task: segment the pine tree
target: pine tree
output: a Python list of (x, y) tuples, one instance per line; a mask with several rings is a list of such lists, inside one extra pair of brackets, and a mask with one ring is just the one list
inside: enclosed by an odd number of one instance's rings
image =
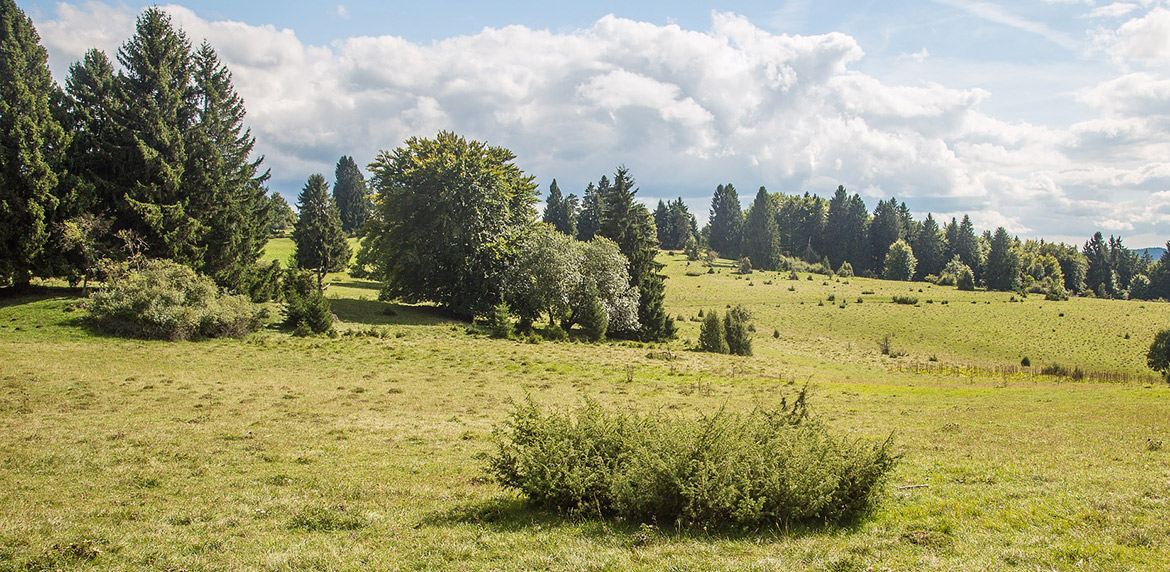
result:
[(356, 233), (370, 216), (372, 209), (372, 204), (368, 196), (365, 178), (353, 158), (349, 156), (342, 156), (336, 165), (333, 195), (341, 220), (343, 232), (351, 236)]
[(1085, 284), (1086, 288), (1099, 295), (1103, 294), (1108, 297), (1115, 296), (1117, 289), (1114, 274), (1110, 259), (1109, 249), (1102, 233), (1098, 231), (1085, 243), (1082, 252), (1088, 263), (1085, 275)]
[(665, 249), (669, 249), (671, 225), (669, 210), (666, 203), (660, 199), (654, 212), (654, 219), (657, 232), (657, 237), (659, 244), (659, 248)]
[(578, 206), (576, 196), (571, 194), (567, 197), (563, 196), (555, 178), (550, 185), (542, 221), (551, 225), (559, 232), (573, 237), (577, 236), (577, 212)]
[(728, 258), (737, 258), (740, 253), (741, 235), (743, 223), (743, 211), (736, 191), (733, 185), (729, 183), (725, 185), (718, 185), (712, 199), (709, 224), (709, 246), (721, 255)]
[(298, 199), (299, 217), (292, 234), (295, 245), (294, 258), (298, 267), (315, 272), (319, 289), (323, 288), (323, 280), (326, 273), (340, 271), (346, 268), (352, 253), (341, 228), (340, 217), (335, 204), (328, 193), (328, 185), (322, 175), (316, 174), (310, 176)]
[(66, 89), (63, 107), (72, 136), (66, 157), (70, 178), (69, 183), (77, 196), (78, 209), (104, 216), (112, 215), (116, 208), (115, 200), (121, 193), (117, 190), (118, 176), (118, 164), (113, 153), (120, 133), (114, 116), (118, 103), (117, 82), (113, 67), (105, 53), (97, 50), (89, 50), (81, 61), (71, 65), (66, 81)]
[(270, 173), (260, 171), (263, 158), (252, 159), (255, 139), (244, 125), (245, 110), (243, 101), (233, 87), (231, 74), (208, 43), (203, 43), (193, 57), (194, 110), (193, 124), (186, 134), (187, 142), (183, 184), (189, 215), (198, 220), (203, 230), (199, 237), (199, 249), (205, 254), (195, 268), (210, 276), (220, 285), (238, 291), (244, 290), (267, 241), (271, 214), (268, 192), (264, 185)]
[(765, 187), (760, 187), (746, 217), (742, 230), (742, 245), (740, 252), (750, 259), (753, 267), (764, 270), (777, 270), (781, 259), (781, 241), (776, 218), (775, 200), (767, 191)]
[(50, 102), (56, 90), (47, 65), (47, 54), (31, 21), (11, 0), (0, 0), (0, 285), (9, 282), (19, 287), (26, 286), (38, 270), (60, 202), (58, 196), (59, 174), (63, 161), (61, 153), (67, 143), (66, 134), (51, 111)]
[(870, 263), (875, 272), (880, 274), (884, 273), (883, 264), (891, 245), (904, 238), (903, 233), (903, 221), (899, 214), (896, 199), (892, 198), (888, 201), (879, 201), (874, 210), (873, 217), (870, 223), (871, 259)]
[(961, 262), (970, 268), (975, 275), (977, 282), (982, 276), (982, 269), (984, 265), (983, 254), (971, 220), (968, 215), (964, 215), (962, 220), (955, 229), (953, 238), (948, 232), (948, 241), (953, 250), (954, 255), (958, 256)]
[(743, 306), (738, 305), (728, 311), (724, 318), (724, 332), (729, 354), (743, 356), (752, 356), (752, 340), (748, 322), (751, 318), (750, 314)]

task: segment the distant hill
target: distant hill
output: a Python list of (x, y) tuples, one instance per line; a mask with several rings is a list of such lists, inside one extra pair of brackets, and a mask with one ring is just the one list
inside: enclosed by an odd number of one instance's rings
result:
[(1152, 260), (1157, 261), (1167, 252), (1165, 247), (1150, 247), (1152, 248), (1133, 249), (1140, 257), (1148, 252)]

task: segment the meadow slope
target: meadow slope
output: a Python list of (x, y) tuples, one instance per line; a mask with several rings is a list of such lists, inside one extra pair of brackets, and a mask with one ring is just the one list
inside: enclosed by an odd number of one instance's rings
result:
[[(50, 288), (0, 304), (0, 571), (54, 570), (858, 570), (1165, 570), (1170, 562), (1170, 446), (1170, 388), (1144, 369), (1144, 352), (1157, 329), (1170, 325), (1170, 304), (1076, 299), (1063, 302), (918, 284), (768, 273), (737, 276), (725, 260), (713, 273), (679, 255), (665, 254), (668, 311), (683, 318), (679, 338), (667, 345), (526, 343), (487, 339), (426, 307), (379, 303), (376, 284), (334, 274), (329, 289), (342, 336), (297, 339), (274, 327), (241, 340), (171, 343), (108, 338), (85, 329), (73, 293)], [(537, 402), (573, 407), (586, 395), (610, 405), (684, 416), (777, 403), (806, 383), (812, 388), (813, 408), (846, 438), (881, 439), (893, 431), (901, 460), (874, 515), (852, 526), (776, 527), (760, 530), (678, 529), (668, 522), (649, 529), (627, 522), (573, 518), (537, 511), (483, 477), (481, 454), (491, 448), (491, 431), (513, 399), (531, 395)], [(698, 331), (697, 313), (743, 303), (755, 314), (755, 356), (743, 358), (686, 352)], [(1126, 382), (1077, 381), (1013, 370), (1026, 355), (1037, 366), (1051, 363), (1129, 378)], [(878, 340), (889, 334), (900, 358), (881, 354)], [(894, 293), (918, 297), (917, 305), (893, 304)]]

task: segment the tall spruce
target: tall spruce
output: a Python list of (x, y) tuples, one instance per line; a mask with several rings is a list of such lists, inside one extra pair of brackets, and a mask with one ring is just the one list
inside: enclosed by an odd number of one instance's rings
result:
[(594, 183), (590, 182), (584, 190), (581, 202), (581, 209), (577, 221), (577, 231), (576, 235), (579, 240), (586, 241), (591, 240), (597, 233), (599, 229), (602, 210), (602, 203), (600, 193)]
[(732, 184), (718, 185), (712, 198), (709, 223), (710, 227), (709, 246), (721, 255), (730, 258), (737, 258), (740, 253), (741, 235), (744, 217), (742, 207), (736, 190)]
[(932, 215), (928, 213), (916, 235), (912, 238), (911, 245), (918, 261), (915, 279), (921, 279), (930, 275), (939, 275), (946, 264), (946, 245), (944, 235)]
[(739, 252), (749, 258), (753, 268), (765, 270), (777, 270), (781, 261), (781, 240), (776, 219), (776, 212), (775, 198), (769, 194), (765, 187), (761, 186), (748, 212), (742, 228), (742, 245)]
[(892, 198), (888, 201), (880, 200), (875, 208), (870, 223), (871, 267), (875, 273), (884, 274), (884, 262), (891, 245), (904, 238), (903, 231), (904, 227), (903, 220), (900, 216), (896, 199)]
[(612, 185), (603, 177), (602, 181), (608, 189), (605, 195), (599, 234), (614, 241), (629, 261), (631, 283), (639, 292), (638, 316), (640, 326), (636, 336), (646, 341), (661, 340), (673, 337), (675, 328), (673, 321), (664, 310), (665, 278), (660, 272), (664, 265), (656, 261), (658, 250), (657, 232), (652, 215), (642, 204), (636, 201), (637, 190), (634, 180), (625, 166), (618, 166)]
[(986, 261), (985, 280), (988, 290), (1011, 291), (1016, 290), (1020, 284), (1020, 258), (1015, 246), (1014, 241), (1003, 226), (997, 228), (991, 241)]
[(542, 221), (549, 224), (557, 231), (572, 237), (577, 237), (577, 211), (579, 207), (576, 196), (571, 194), (567, 197), (563, 196), (555, 179), (550, 184)]
[(856, 273), (862, 273), (872, 269), (870, 243), (868, 238), (869, 228), (869, 212), (864, 202), (858, 194), (849, 195), (843, 186), (839, 186), (829, 203), (824, 230), (827, 244), (826, 248), (831, 264), (834, 268), (839, 268), (842, 263), (848, 261)]
[(321, 174), (315, 174), (310, 176), (298, 199), (299, 216), (292, 235), (295, 246), (294, 259), (298, 267), (313, 272), (317, 279), (319, 289), (323, 289), (323, 280), (326, 273), (344, 270), (348, 264), (351, 255), (351, 251), (341, 226), (340, 215), (332, 198), (328, 192), (328, 185)]
[(366, 181), (358, 166), (351, 156), (342, 156), (336, 165), (333, 192), (333, 197), (339, 212), (343, 231), (348, 235), (355, 235), (369, 217), (372, 210), (372, 203), (368, 195)]
[(205, 227), (193, 214), (183, 181), (188, 158), (186, 133), (195, 115), (195, 92), (192, 81), (193, 63), (191, 45), (184, 33), (172, 26), (170, 18), (160, 7), (150, 7), (138, 18), (134, 36), (121, 46), (117, 55), (123, 71), (118, 77), (119, 104), (115, 108), (115, 123), (119, 128), (114, 159), (119, 167), (116, 194), (116, 228), (134, 231), (143, 238), (149, 255), (168, 258), (196, 268), (204, 256), (201, 237)]
[(193, 57), (194, 110), (193, 123), (186, 133), (187, 143), (183, 185), (190, 215), (200, 221), (203, 231), (199, 237), (199, 246), (204, 258), (195, 267), (212, 278), (220, 285), (238, 291), (245, 289), (253, 268), (261, 256), (268, 237), (271, 212), (267, 189), (264, 184), (270, 178), (267, 170), (261, 171), (262, 157), (252, 159), (255, 139), (244, 125), (245, 111), (244, 103), (232, 84), (232, 75), (208, 43), (203, 43)]
[(1084, 245), (1082, 252), (1088, 263), (1084, 279), (1086, 288), (1099, 296), (1110, 297), (1115, 296), (1118, 290), (1115, 276), (1110, 259), (1110, 253), (1108, 245), (1101, 232), (1097, 231)]
[(17, 286), (26, 286), (37, 271), (41, 255), (45, 251), (58, 206), (59, 170), (64, 162), (61, 154), (66, 144), (66, 136), (49, 104), (57, 89), (48, 70), (47, 54), (31, 21), (11, 0), (0, 0), (0, 285), (10, 282)]

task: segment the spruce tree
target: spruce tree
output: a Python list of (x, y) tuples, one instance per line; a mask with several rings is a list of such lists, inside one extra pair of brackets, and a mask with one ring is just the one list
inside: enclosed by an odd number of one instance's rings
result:
[(590, 181), (583, 193), (580, 215), (577, 220), (577, 239), (584, 241), (590, 241), (597, 233), (599, 228), (602, 209), (601, 197), (595, 184)]
[(765, 187), (760, 187), (748, 213), (742, 229), (742, 245), (740, 252), (750, 259), (753, 267), (765, 270), (777, 270), (781, 260), (781, 240), (777, 223), (774, 197), (770, 196)]
[(339, 212), (343, 231), (348, 235), (353, 235), (359, 230), (371, 214), (372, 204), (368, 196), (365, 178), (352, 157), (348, 156), (342, 156), (337, 163), (335, 170), (335, 181), (333, 191), (333, 197)]
[(577, 211), (578, 207), (576, 196), (571, 194), (567, 197), (563, 196), (554, 178), (550, 186), (542, 221), (551, 225), (555, 230), (572, 237), (577, 236)]
[(637, 190), (626, 166), (619, 166), (611, 187), (603, 176), (599, 190), (607, 186), (599, 234), (614, 241), (630, 263), (631, 285), (637, 289), (639, 294), (638, 316), (640, 326), (637, 336), (646, 341), (667, 339), (674, 335), (674, 323), (664, 310), (665, 278), (660, 272), (664, 265), (657, 262), (657, 234), (652, 215), (643, 205), (635, 200)]
[(944, 236), (933, 216), (929, 212), (920, 229), (911, 242), (912, 249), (918, 260), (915, 279), (920, 279), (930, 275), (939, 275), (946, 263), (946, 245)]
[(876, 273), (880, 274), (884, 272), (883, 264), (891, 245), (901, 239), (905, 238), (903, 234), (903, 222), (899, 214), (896, 199), (892, 198), (888, 201), (879, 201), (874, 210), (873, 217), (870, 223), (871, 267)]
[(319, 289), (323, 288), (323, 280), (326, 273), (344, 270), (348, 264), (351, 255), (351, 251), (341, 227), (340, 216), (334, 203), (328, 192), (328, 185), (322, 175), (315, 174), (310, 176), (298, 199), (299, 217), (292, 234), (295, 245), (294, 259), (299, 268), (312, 271), (316, 275)]
[(38, 270), (60, 202), (58, 198), (59, 174), (63, 160), (61, 154), (67, 142), (65, 134), (49, 105), (56, 90), (47, 65), (47, 54), (31, 21), (11, 0), (0, 0), (0, 285), (9, 282), (19, 287), (26, 286)]
[(195, 92), (192, 83), (193, 63), (190, 43), (183, 33), (173, 27), (169, 16), (158, 7), (150, 7), (138, 18), (135, 35), (118, 49), (118, 59), (123, 69), (117, 80), (119, 101), (115, 108), (115, 123), (119, 129), (113, 160), (117, 165), (116, 229), (130, 230), (144, 238), (149, 256), (165, 257), (196, 268), (203, 259), (204, 249), (201, 238), (206, 227), (193, 216), (183, 182), (187, 162), (187, 132), (196, 113)]
[(199, 246), (204, 258), (195, 267), (215, 280), (219, 285), (238, 291), (248, 289), (247, 283), (267, 241), (271, 215), (268, 191), (263, 184), (269, 177), (268, 171), (261, 172), (262, 158), (252, 159), (255, 139), (244, 125), (245, 110), (243, 101), (233, 87), (231, 74), (208, 43), (203, 43), (193, 57), (194, 117), (186, 135), (187, 142), (183, 184), (189, 215), (198, 220), (203, 230), (199, 237)]
[(659, 248), (665, 249), (669, 249), (671, 223), (669, 219), (670, 215), (669, 210), (666, 203), (660, 199), (654, 212), (654, 219), (657, 232), (657, 237), (659, 244)]
[(705, 352), (725, 354), (730, 352), (725, 339), (725, 335), (724, 324), (719, 318), (717, 311), (712, 310), (707, 312), (703, 319), (698, 340), (698, 346), (699, 350)]
[(737, 258), (740, 253), (741, 235), (743, 223), (743, 210), (736, 191), (732, 183), (724, 185), (718, 185), (712, 199), (709, 224), (709, 246), (725, 258)]
[(742, 306), (738, 305), (726, 313), (724, 319), (724, 332), (729, 354), (747, 356), (752, 355), (752, 340), (749, 325), (751, 314)]
[(985, 282), (989, 290), (1010, 291), (1016, 290), (1019, 286), (1020, 280), (1020, 259), (1012, 239), (1004, 227), (998, 227), (990, 243), (990, 249), (986, 261)]

